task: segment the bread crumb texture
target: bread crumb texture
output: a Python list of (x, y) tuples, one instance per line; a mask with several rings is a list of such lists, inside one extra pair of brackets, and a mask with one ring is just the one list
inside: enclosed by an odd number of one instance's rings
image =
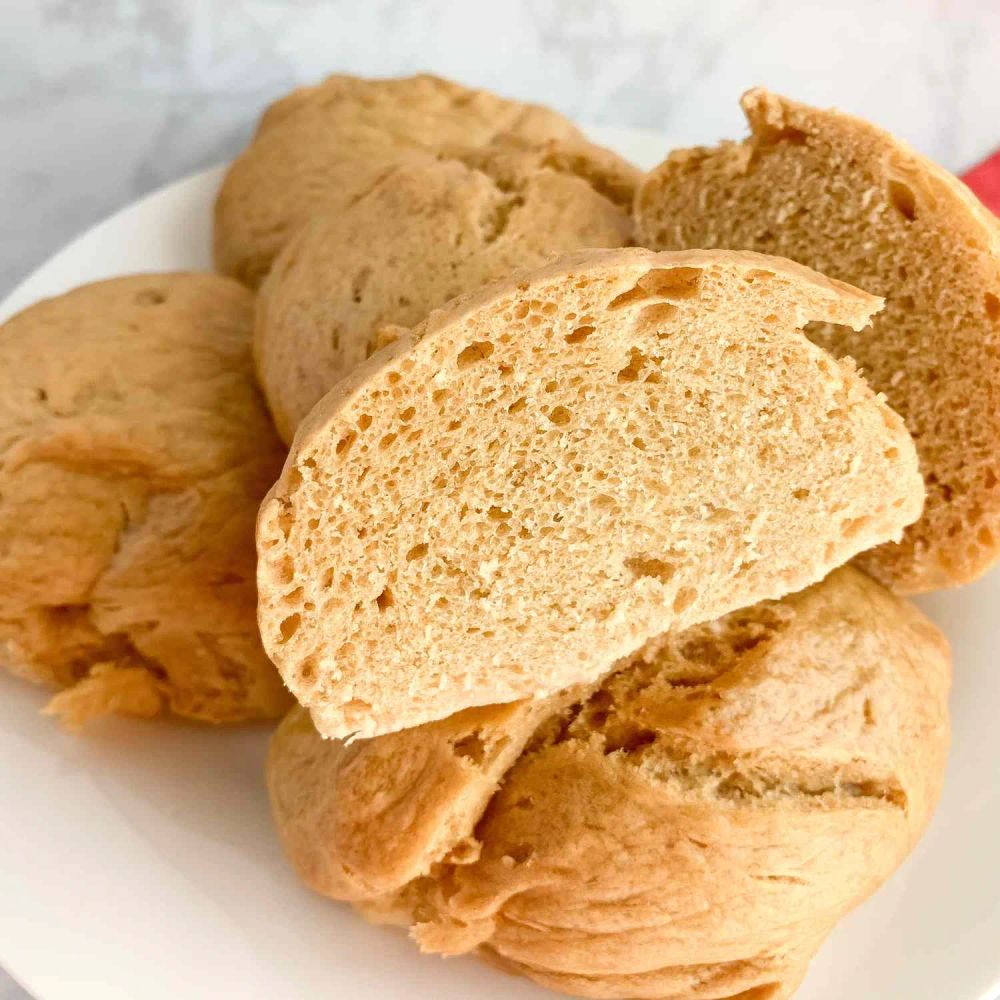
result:
[(859, 552), (898, 535), (919, 513), (923, 495), (914, 450), (901, 420), (873, 394), (849, 363), (838, 363), (798, 332), (810, 319), (863, 327), (879, 301), (786, 261), (741, 252), (585, 251), (458, 299), (365, 363), (320, 401), (301, 426), (282, 475), (262, 505), (258, 526), (259, 619), (264, 646), (325, 736), (371, 735), (417, 725), (468, 707), (533, 697), (595, 679), (649, 637), (804, 587)]
[(789, 997), (833, 924), (886, 880), (918, 839), (939, 796), (949, 739), (950, 658), (945, 638), (919, 611), (855, 569), (845, 567), (800, 593), (652, 640), (594, 685), (565, 691), (545, 701), (474, 709), (411, 730), (347, 744), (322, 739), (301, 707), (292, 711), (272, 739), (267, 774), (274, 816), (288, 855), (302, 878), (319, 893), (353, 902), (372, 919), (404, 924), (426, 952), (471, 952), (555, 989), (587, 997), (656, 998)]
[(16, 674), (61, 691), (48, 708), (72, 726), (109, 711), (149, 717), (166, 708), (191, 719), (224, 722), (281, 715), (290, 700), (261, 646), (255, 625), (253, 525), (258, 502), (276, 475), (284, 454), (253, 381), (250, 344), (254, 296), (236, 282), (210, 274), (142, 274), (91, 284), (28, 308), (0, 327), (0, 639), (0, 662)]
[(420, 160), (396, 168), (354, 204), (321, 212), (283, 248), (261, 290), (255, 338), (255, 358), (262, 386), (280, 433), (289, 443), (301, 419), (326, 391), (367, 357), (451, 299), (523, 267), (540, 265), (557, 253), (589, 247), (621, 247), (632, 237), (631, 211), (608, 196), (593, 179), (550, 157), (550, 151), (526, 147), (510, 139), (439, 162)]
[(217, 269), (257, 288), (279, 251), (299, 227), (323, 207), (335, 212), (348, 209), (399, 164), (473, 157), (477, 148), (499, 141), (536, 150), (541, 161), (560, 172), (578, 174), (618, 205), (629, 207), (640, 172), (610, 151), (591, 145), (571, 122), (548, 108), (507, 99), (429, 75), (395, 79), (367, 79), (335, 74), (316, 86), (300, 88), (268, 107), (251, 144), (230, 167), (215, 205), (214, 253)]
[(997, 561), (1000, 545), (1000, 224), (956, 178), (873, 125), (840, 112), (814, 109), (761, 90), (751, 90), (742, 100), (752, 133), (744, 142), (675, 152), (645, 179), (637, 196), (636, 213), (641, 243), (660, 249), (712, 246), (760, 251), (785, 256), (886, 298), (886, 306), (869, 328), (859, 332), (841, 324), (817, 323), (807, 329), (810, 338), (836, 355), (854, 357), (873, 387), (903, 416), (916, 443), (928, 494), (923, 517), (907, 530), (901, 543), (884, 545), (861, 558), (859, 565), (900, 592), (919, 592), (973, 581)]

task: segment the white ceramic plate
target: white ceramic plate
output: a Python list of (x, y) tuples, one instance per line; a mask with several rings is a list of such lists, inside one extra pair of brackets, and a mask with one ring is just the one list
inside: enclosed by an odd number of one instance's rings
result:
[[(0, 676), (0, 963), (39, 1000), (175, 1000), (179, 998), (394, 998), (448, 1000), (551, 997), (550, 993), (466, 959), (445, 961), (421, 956), (401, 932), (370, 927), (346, 908), (318, 898), (299, 886), (282, 857), (271, 827), (261, 773), (267, 735), (263, 729), (213, 730), (186, 725), (115, 720), (81, 737), (67, 735), (38, 713), (46, 695), (5, 675)], [(952, 702), (955, 736), (947, 786), (940, 809), (919, 849), (890, 883), (841, 925), (821, 951), (797, 1000), (993, 1000), (1000, 988), (1000, 646), (1000, 572), (977, 585), (922, 601), (953, 641), (956, 673)], [(209, 267), (210, 208), (222, 171), (217, 168), (179, 182), (133, 205), (76, 240), (31, 276), (0, 307), (0, 319), (40, 298), (88, 281), (126, 272)], [(621, 130), (595, 131), (595, 137), (642, 164), (653, 165), (671, 145), (665, 138)]]

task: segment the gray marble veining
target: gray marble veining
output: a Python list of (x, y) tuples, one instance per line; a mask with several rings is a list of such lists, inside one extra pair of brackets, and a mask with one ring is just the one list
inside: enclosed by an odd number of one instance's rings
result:
[[(0, 296), (74, 235), (134, 198), (186, 173), (232, 156), (245, 142), (261, 107), (284, 90), (336, 70), (379, 76), (429, 70), (518, 97), (545, 101), (585, 123), (626, 125), (665, 130), (687, 145), (743, 133), (737, 95), (755, 82), (819, 104), (835, 104), (881, 123), (951, 169), (961, 170), (1000, 144), (1000, 4), (976, 0), (845, 0), (824, 4), (790, 0), (738, 0), (714, 4), (699, 0), (517, 0), (489, 4), (465, 0), (5, 0), (0, 11), (0, 115), (4, 130), (0, 170)], [(0, 972), (0, 1000), (27, 996)]]

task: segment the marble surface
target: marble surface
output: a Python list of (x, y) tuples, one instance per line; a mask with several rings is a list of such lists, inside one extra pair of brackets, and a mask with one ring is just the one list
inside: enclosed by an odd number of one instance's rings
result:
[[(334, 69), (380, 76), (428, 70), (518, 97), (545, 101), (585, 123), (626, 125), (666, 131), (687, 145), (743, 134), (737, 96), (757, 82), (803, 99), (859, 113), (887, 127), (956, 172), (1000, 146), (1000, 5), (986, 0), (834, 0), (830, 2), (743, 0), (712, 5), (700, 0), (513, 0), (490, 4), (459, 0), (4, 0), (0, 36), (0, 114), (5, 132), (0, 170), (0, 296), (74, 235), (136, 197), (194, 170), (230, 157), (244, 144), (262, 106), (297, 83), (311, 81)], [(27, 997), (0, 971), (0, 1000)]]
[(1000, 142), (1000, 5), (982, 0), (839, 0), (832, 3), (680, 0), (506, 0), (501, 5), (462, 0), (284, 0), (4, 0), (0, 41), (0, 112), (5, 132), (0, 168), (0, 295), (77, 232), (138, 196), (195, 169), (229, 157), (243, 145), (261, 107), (286, 89), (335, 69), (367, 74), (395, 74), (427, 69), (523, 98), (543, 99), (582, 121), (666, 129), (684, 143), (708, 142), (743, 131), (735, 98), (756, 82), (801, 98), (864, 114), (900, 134), (921, 150), (955, 170), (971, 164)]

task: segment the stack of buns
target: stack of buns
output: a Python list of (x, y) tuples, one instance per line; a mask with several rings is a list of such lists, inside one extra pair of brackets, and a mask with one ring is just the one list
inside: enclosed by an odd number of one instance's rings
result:
[(752, 133), (745, 142), (676, 152), (646, 176), (554, 112), (430, 77), (370, 81), (338, 75), (275, 102), (224, 180), (215, 208), (216, 274), (142, 275), (97, 283), (27, 309), (0, 330), (7, 390), (0, 395), (1, 656), (14, 672), (57, 690), (48, 709), (74, 725), (110, 712), (228, 722), (285, 716), (272, 740), (266, 776), (280, 839), (305, 884), (380, 921), (406, 926), (424, 952), (470, 953), (566, 993), (589, 997), (775, 1000), (792, 994), (831, 927), (889, 876), (919, 839), (939, 796), (949, 739), (950, 654), (942, 633), (901, 595), (974, 580), (1000, 556), (1000, 226), (955, 179), (868, 123), (753, 90), (743, 98)]

